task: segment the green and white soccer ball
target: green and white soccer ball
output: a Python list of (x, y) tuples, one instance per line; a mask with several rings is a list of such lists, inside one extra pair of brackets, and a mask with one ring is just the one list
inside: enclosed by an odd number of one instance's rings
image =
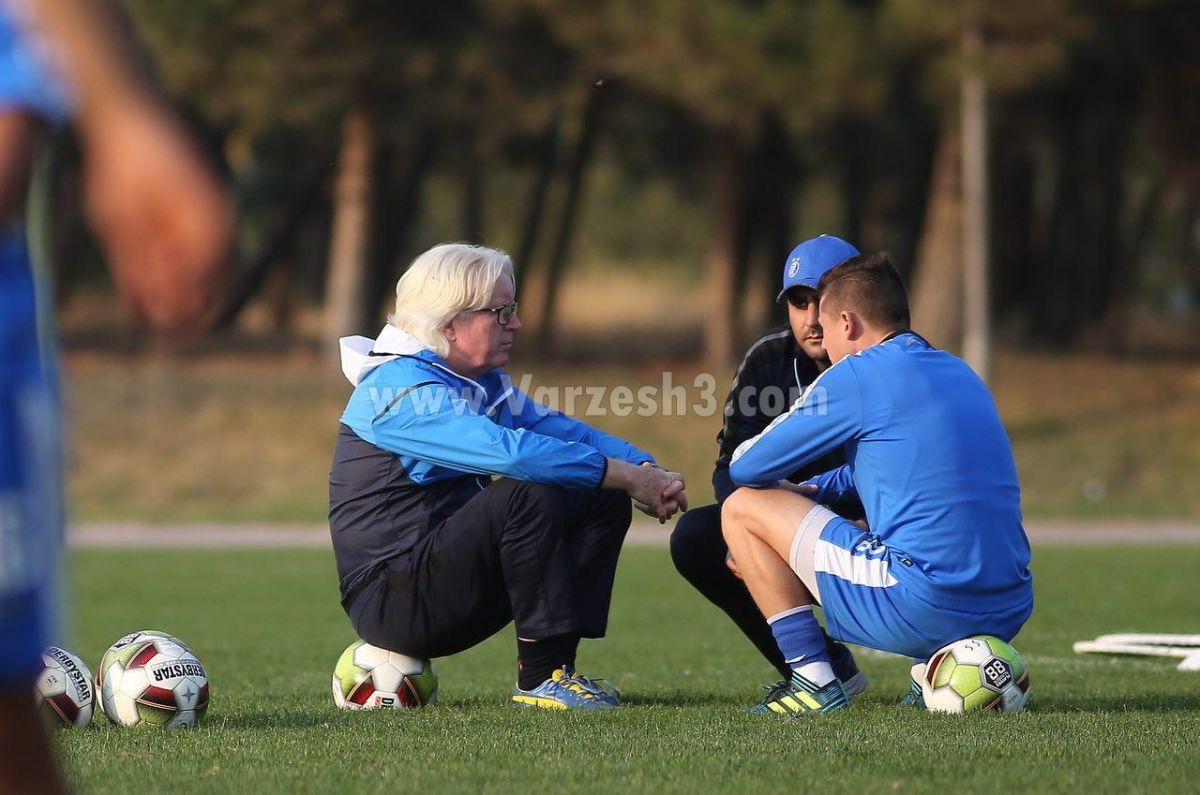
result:
[(1027, 665), (1021, 656), (1012, 646), (996, 637), (981, 635), (957, 641), (942, 648), (931, 657), (921, 678), (921, 687), (926, 707), (931, 711), (953, 713), (985, 711), (1015, 712), (1023, 709), (1029, 694), (1029, 677)]
[(436, 702), (438, 680), (431, 661), (411, 657), (374, 646), (360, 640), (347, 647), (337, 661), (332, 681), (333, 700), (338, 708), (354, 710), (383, 708), (396, 710), (418, 708)]
[(60, 647), (50, 646), (42, 653), (43, 669), (37, 680), (36, 691), (43, 710), (53, 725), (68, 727), (86, 727), (91, 721), (94, 709), (96, 691), (92, 681), (91, 671), (79, 657)]
[(126, 635), (114, 643), (102, 657), (97, 675), (96, 688), (100, 694), (101, 711), (113, 722), (125, 726), (160, 726), (183, 727), (195, 726), (204, 715), (209, 704), (209, 681), (205, 669), (192, 650), (179, 639), (159, 631), (145, 630)]

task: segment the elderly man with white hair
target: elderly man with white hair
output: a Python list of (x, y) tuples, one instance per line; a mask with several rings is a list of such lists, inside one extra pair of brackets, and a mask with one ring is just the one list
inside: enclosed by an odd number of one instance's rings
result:
[(519, 706), (601, 710), (619, 705), (616, 692), (573, 670), (579, 640), (604, 636), (619, 552), (631, 520), (630, 497), (643, 510), (663, 521), (687, 506), (682, 476), (656, 467), (653, 457), (628, 443), (535, 402), (515, 387), (505, 371), (519, 322), (512, 260), (505, 253), (488, 248), (455, 243), (438, 245), (416, 258), (397, 284), (396, 310), (376, 340), (353, 336), (342, 340), (342, 369), (355, 388), (343, 413), (330, 476), (330, 527), (338, 568), (342, 603), (360, 637), (374, 645), (418, 657), (446, 657), (479, 643), (515, 620), (518, 639), (518, 680), (511, 699)]

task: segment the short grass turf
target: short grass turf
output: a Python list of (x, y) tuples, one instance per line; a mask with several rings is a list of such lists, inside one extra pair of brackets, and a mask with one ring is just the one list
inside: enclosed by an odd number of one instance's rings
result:
[(353, 634), (337, 603), (332, 558), (325, 552), (296, 550), (78, 551), (72, 557), (73, 648), (94, 666), (109, 643), (130, 630), (153, 628), (177, 634), (196, 649), (211, 674), (213, 701), (205, 723), (196, 730), (123, 729), (98, 714), (89, 729), (58, 732), (68, 778), (82, 792), (380, 792), (505, 791), (1072, 792), (1193, 791), (1200, 762), (1200, 674), (1177, 672), (1170, 661), (1076, 656), (1072, 641), (1116, 631), (1200, 632), (1194, 606), (1200, 547), (1039, 547), (1034, 555), (1038, 605), (1034, 617), (1015, 643), (1030, 663), (1033, 698), (1024, 714), (943, 716), (893, 707), (906, 686), (908, 665), (900, 658), (859, 651), (872, 687), (846, 712), (804, 722), (743, 714), (772, 674), (730, 623), (677, 577), (663, 548), (628, 548), (621, 561), (608, 639), (583, 644), (579, 667), (619, 684), (627, 706), (607, 715), (516, 710), (506, 702), (514, 677), (513, 629), (457, 657), (437, 661), (441, 697), (437, 706), (409, 714), (337, 712), (330, 697), (331, 668)]

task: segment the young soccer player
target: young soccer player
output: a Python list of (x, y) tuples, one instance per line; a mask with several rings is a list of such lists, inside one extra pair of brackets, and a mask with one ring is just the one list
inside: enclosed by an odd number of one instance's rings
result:
[[(108, 255), (115, 281), (131, 314), (146, 326), (193, 336), (219, 307), (233, 223), (225, 194), (176, 121), (141, 80), (118, 25), (104, 3), (44, 0), (34, 3), (0, 0), (0, 793), (57, 793), (65, 791), (32, 693), (43, 650), (54, 638), (55, 571), (61, 535), (58, 398), (52, 356), (46, 349), (44, 299), (40, 305), (24, 242), (22, 205), (39, 125), (73, 115), (87, 165), (84, 191), (92, 227)], [(61, 75), (44, 57), (51, 52), (60, 56)]]
[[(819, 714), (849, 706), (843, 686), (833, 672), (813, 606), (822, 605), (829, 635), (837, 639), (923, 660), (946, 643), (981, 632), (1010, 640), (1033, 612), (1030, 548), (1021, 523), (1019, 487), (1010, 445), (987, 387), (962, 360), (934, 348), (910, 329), (906, 289), (886, 254), (855, 257), (827, 271), (819, 282), (819, 319), (831, 364), (789, 411), (735, 451), (729, 474), (742, 487), (725, 501), (721, 523), (732, 554), (793, 673), (788, 687), (777, 690), (759, 709), (784, 714)], [(779, 485), (785, 475), (839, 447), (845, 451), (848, 463), (798, 486)], [(868, 529), (837, 516), (824, 505), (856, 492), (865, 507)]]

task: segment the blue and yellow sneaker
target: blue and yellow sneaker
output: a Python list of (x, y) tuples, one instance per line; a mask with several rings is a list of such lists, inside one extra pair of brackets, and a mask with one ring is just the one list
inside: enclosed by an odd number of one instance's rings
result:
[(615, 691), (610, 692), (602, 687), (598, 681), (576, 674), (570, 666), (565, 665), (552, 673), (551, 677), (533, 689), (526, 691), (514, 686), (512, 701), (517, 706), (564, 710), (572, 709), (581, 710), (611, 709), (619, 705), (619, 697)]
[(607, 680), (603, 678), (593, 678), (575, 672), (572, 675), (580, 684), (594, 693), (598, 699), (608, 702), (613, 707), (620, 706), (620, 692)]
[(791, 679), (768, 687), (768, 693), (762, 702), (749, 710), (753, 713), (774, 713), (783, 715), (808, 717), (848, 708), (849, 700), (840, 680), (836, 679), (820, 688), (797, 672), (793, 672)]
[(911, 670), (910, 689), (900, 700), (898, 706), (905, 707), (911, 707), (919, 709), (925, 709), (926, 707), (923, 696), (923, 692), (919, 682), (924, 673), (925, 664), (918, 664), (913, 666)]
[(852, 698), (866, 690), (869, 684), (867, 676), (859, 669), (853, 656), (848, 647), (839, 642), (829, 642), (828, 647), (831, 665), (834, 673), (841, 682), (847, 697)]

